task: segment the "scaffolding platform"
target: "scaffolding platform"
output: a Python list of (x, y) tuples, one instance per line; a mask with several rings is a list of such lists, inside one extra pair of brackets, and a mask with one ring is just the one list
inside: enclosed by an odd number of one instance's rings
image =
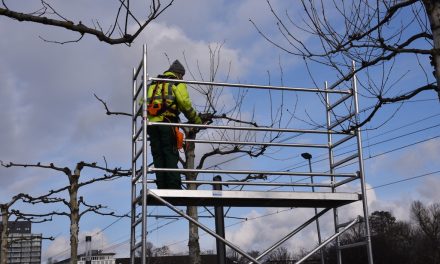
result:
[(151, 192), (162, 198), (175, 206), (220, 206), (243, 207), (295, 207), (336, 208), (362, 199), (360, 194), (356, 193), (346, 193), (340, 192), (336, 193), (326, 192), (308, 192), (270, 191), (249, 191), (205, 190), (181, 190), (159, 189), (148, 189), (148, 205), (165, 205), (152, 196)]

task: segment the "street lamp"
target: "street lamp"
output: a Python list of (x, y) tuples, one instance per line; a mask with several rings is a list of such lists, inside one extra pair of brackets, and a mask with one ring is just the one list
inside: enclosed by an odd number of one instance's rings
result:
[[(301, 155), (304, 159), (308, 160), (309, 168), (309, 172), (312, 173), (312, 168), (311, 163), (312, 155), (309, 153), (306, 152), (301, 154)], [(321, 244), (322, 242), (321, 237), (319, 221), (320, 220), (316, 219), (317, 232), (318, 236), (318, 241), (321, 246)], [(321, 263), (324, 264), (324, 252), (321, 248), (320, 252), (321, 256)], [(315, 189), (313, 185), (314, 184), (313, 175), (311, 175), (312, 192), (315, 192)], [(317, 208), (314, 208), (315, 212), (315, 215), (319, 214), (318, 213)]]

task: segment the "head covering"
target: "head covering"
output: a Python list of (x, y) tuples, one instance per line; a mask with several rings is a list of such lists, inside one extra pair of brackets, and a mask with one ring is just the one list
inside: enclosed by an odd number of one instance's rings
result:
[(185, 73), (185, 69), (181, 63), (177, 60), (175, 60), (167, 71), (175, 73), (180, 74), (183, 76)]

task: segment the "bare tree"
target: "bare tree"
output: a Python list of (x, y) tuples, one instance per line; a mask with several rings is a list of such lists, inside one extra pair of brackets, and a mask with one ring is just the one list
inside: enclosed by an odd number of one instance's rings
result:
[(440, 260), (440, 203), (434, 203), (428, 206), (426, 206), (419, 201), (414, 201), (411, 207), (411, 214), (417, 225), (423, 235), (421, 248), (426, 254), (422, 254), (424, 259), (424, 263), (438, 263)]
[[(9, 234), (9, 223), (12, 216), (15, 217), (15, 221), (24, 220), (33, 223), (40, 223), (48, 221), (52, 221), (52, 213), (46, 213), (30, 214), (21, 212), (17, 210), (13, 209), (13, 205), (20, 201), (25, 201), (29, 195), (21, 193), (11, 198), (13, 199), (6, 203), (0, 203), (0, 209), (1, 213), (0, 215), (2, 220), (0, 228), (0, 241), (1, 249), (0, 260), (0, 264), (7, 264), (10, 243), (20, 242), (24, 240), (32, 240), (35, 238), (31, 235), (30, 237), (21, 237), (10, 239)], [(43, 239), (53, 240), (53, 237), (48, 237), (38, 236)]]
[[(138, 1), (122, 0), (106, 3), (109, 7), (115, 5), (115, 13), (113, 23), (109, 25), (104, 25), (97, 19), (92, 19), (92, 23), (88, 25), (81, 21), (76, 21), (63, 15), (61, 11), (56, 7), (57, 3), (50, 3), (46, 0), (36, 1), (34, 2), (40, 2), (40, 6), (31, 12), (26, 12), (21, 9), (14, 7), (18, 5), (12, 1), (2, 0), (0, 4), (0, 16), (4, 16), (22, 22), (29, 22), (61, 28), (78, 33), (79, 37), (74, 40), (66, 41), (62, 42), (54, 41), (62, 44), (70, 42), (76, 42), (82, 39), (84, 35), (90, 35), (94, 36), (101, 41), (112, 45), (117, 44), (131, 44), (149, 24), (171, 6), (174, 0), (160, 1), (162, 0), (155, 0), (147, 1), (148, 4), (144, 6)], [(144, 11), (136, 10), (136, 8)]]
[[(281, 37), (281, 41), (273, 35), (266, 34), (256, 23), (251, 20), (258, 32), (269, 42), (289, 54), (303, 58), (309, 70), (312, 79), (318, 75), (311, 72), (310, 64), (314, 63), (334, 70), (337, 80), (328, 89), (336, 88), (357, 74), (364, 73), (363, 78), (360, 83), (364, 89), (364, 95), (371, 98), (376, 102), (365, 119), (357, 126), (361, 126), (370, 121), (380, 108), (386, 104), (406, 101), (423, 92), (430, 91), (436, 91), (440, 100), (440, 52), (440, 3), (436, 0), (386, 0), (372, 1), (368, 0), (350, 1), (342, 0), (330, 1), (308, 0), (298, 0), (298, 6), (304, 11), (304, 15), (292, 14), (296, 10), (286, 10), (284, 14), (274, 9), (271, 2), (267, 0), (270, 11), (273, 15)], [(417, 87), (396, 84), (403, 76), (409, 64), (413, 67), (419, 65), (424, 74), (425, 84)], [(433, 71), (433, 76), (424, 68), (422, 60), (430, 60)], [(399, 70), (397, 80), (393, 80), (390, 76), (395, 69)], [(413, 58), (411, 63), (398, 61), (401, 58)], [(357, 69), (352, 71), (352, 61), (356, 61)]]
[[(53, 164), (45, 165), (40, 163), (34, 164), (29, 164), (5, 163), (1, 162), (1, 165), (8, 168), (11, 167), (38, 168), (53, 170), (59, 172), (64, 173), (67, 177), (69, 181), (69, 185), (55, 190), (50, 190), (47, 194), (35, 197), (25, 194), (19, 196), (23, 201), (32, 204), (36, 204), (40, 203), (44, 204), (59, 203), (64, 204), (68, 210), (64, 212), (54, 211), (47, 214), (53, 216), (57, 215), (69, 217), (70, 221), (70, 243), (71, 247), (70, 258), (71, 263), (77, 263), (78, 258), (78, 246), (79, 224), (81, 217), (88, 213), (92, 212), (100, 215), (120, 217), (129, 216), (125, 215), (124, 216), (116, 215), (113, 211), (107, 212), (102, 211), (107, 207), (100, 204), (94, 205), (87, 204), (83, 196), (78, 197), (78, 192), (80, 188), (86, 186), (99, 182), (112, 180), (131, 175), (131, 171), (118, 168), (110, 168), (98, 166), (97, 163), (88, 163), (81, 161), (76, 164), (74, 171), (66, 167), (58, 167)], [(97, 169), (104, 172), (104, 175), (80, 182), (81, 174), (84, 168), (88, 168)], [(33, 215), (28, 213), (22, 216), (28, 218), (41, 217), (40, 214)], [(65, 198), (61, 195), (68, 190), (68, 198)], [(21, 213), (15, 210), (14, 213), (19, 214)], [(80, 210), (82, 206), (84, 209)]]
[(19, 200), (21, 199), (22, 195), (20, 194), (21, 195), (14, 196), (9, 202), (0, 204), (1, 216), (2, 221), (1, 226), (2, 224), (1, 235), (1, 249), (0, 260), (0, 264), (5, 264), (7, 263), (8, 255), (8, 235), (9, 237), (8, 223), (10, 215), (10, 207)]
[(286, 247), (279, 247), (270, 254), (265, 262), (266, 263), (288, 264), (294, 263), (293, 256), (291, 252), (290, 253)]

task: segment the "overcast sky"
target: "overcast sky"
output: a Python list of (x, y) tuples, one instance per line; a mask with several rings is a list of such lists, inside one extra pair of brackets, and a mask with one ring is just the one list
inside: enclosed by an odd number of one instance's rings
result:
[[(249, 21), (253, 20), (275, 39), (279, 38), (274, 20), (265, 0), (221, 1), (184, 0), (175, 2), (172, 7), (148, 26), (131, 47), (123, 45), (112, 46), (99, 42), (96, 38), (86, 36), (78, 43), (61, 45), (44, 42), (39, 37), (61, 41), (77, 38), (75, 34), (58, 29), (0, 18), (0, 161), (22, 163), (53, 163), (61, 167), (73, 168), (80, 161), (104, 163), (104, 156), (109, 166), (129, 167), (131, 123), (129, 118), (106, 116), (102, 105), (93, 97), (94, 92), (106, 101), (114, 111), (131, 112), (131, 71), (140, 61), (144, 42), (148, 45), (149, 75), (157, 75), (169, 66), (167, 58), (183, 60), (185, 54), (190, 68), (195, 69), (198, 63), (205, 75), (208, 67), (208, 44), (214, 47), (222, 42), (220, 80), (226, 75), (231, 62), (230, 81), (265, 84), (269, 82), (268, 71), (272, 84), (280, 85), (280, 64), (283, 69), (284, 85), (310, 87), (314, 86), (301, 59), (291, 56), (273, 47), (260, 36)], [(439, 202), (440, 179), (438, 173), (387, 186), (381, 185), (439, 171), (440, 139), (432, 137), (439, 136), (440, 108), (432, 93), (416, 97), (416, 102), (386, 107), (368, 128), (374, 128), (363, 133), (365, 165), (369, 192), (370, 210), (391, 210), (398, 219), (409, 220), (408, 208), (413, 200), (420, 199), (425, 202)], [(301, 216), (311, 215), (311, 211), (303, 209), (274, 209), (232, 210), (230, 215), (251, 219), (263, 215), (274, 213), (269, 216), (234, 225), (227, 229), (227, 236), (246, 249), (263, 249), (301, 222)], [(37, 195), (68, 184), (66, 176), (43, 169), (6, 168), (0, 167), (0, 202), (7, 202), (13, 195), (23, 192)], [(116, 252), (122, 257), (128, 249), (129, 221), (109, 218), (86, 216), (81, 223), (80, 235), (93, 234), (96, 248)], [(102, 203), (121, 214), (129, 212), (130, 185), (128, 179), (116, 182), (108, 182), (84, 189), (81, 193), (90, 203)], [(56, 237), (55, 242), (44, 242), (43, 261), (50, 257), (61, 259), (68, 255), (69, 236), (67, 219), (57, 218), (52, 224), (33, 225), (33, 231)], [(176, 234), (175, 230), (185, 230), (187, 224), (182, 220), (160, 227), (171, 221), (151, 218), (149, 228), (156, 229), (149, 238), (157, 246), (168, 245), (176, 252), (186, 251), (186, 230)], [(114, 6), (83, 1), (68, 4), (63, 1), (55, 5), (65, 16), (84, 21), (96, 18), (104, 25), (109, 25), (115, 12)], [(273, 152), (274, 161), (266, 157), (262, 161), (245, 159), (232, 161), (224, 168), (241, 169), (254, 165), (262, 168), (286, 170), (300, 165), (299, 172), (309, 169), (299, 155), (303, 150), (296, 150), (291, 153)], [(299, 100), (299, 117), (324, 115), (322, 105), (306, 96), (286, 98), (286, 105)], [(250, 117), (252, 109), (267, 105), (267, 94), (258, 93), (250, 94), (242, 117)], [(313, 230), (307, 230), (288, 244), (296, 249), (307, 248), (315, 243)], [(422, 72), (411, 69), (396, 86), (418, 84), (424, 77)], [(274, 7), (282, 12), (287, 8), (294, 16), (302, 10), (290, 1), (273, 1)], [(315, 68), (314, 77), (321, 82), (337, 80), (332, 74)], [(202, 248), (206, 250), (215, 249), (215, 241), (202, 235)], [(360, 205), (352, 205), (345, 211), (351, 217), (360, 213)], [(195, 105), (203, 105), (202, 97), (190, 89)], [(257, 121), (267, 125), (267, 113), (257, 113)], [(372, 101), (361, 97), (361, 109), (369, 107)], [(231, 100), (233, 93), (228, 90), (222, 96), (224, 102)], [(328, 164), (315, 164), (317, 172), (327, 170)], [(85, 178), (97, 175), (93, 170), (85, 170)], [(165, 208), (154, 208), (156, 214), (169, 213)], [(32, 11), (32, 6), (18, 6), (23, 11)], [(324, 220), (325, 230), (331, 230), (331, 224)], [(326, 154), (310, 150), (314, 157)], [(293, 125), (304, 126), (308, 124), (297, 121)], [(203, 222), (212, 225), (213, 219), (208, 219)], [(198, 153), (202, 153), (205, 147), (198, 147)], [(306, 143), (311, 138), (298, 138)], [(228, 220), (230, 225), (241, 221)], [(400, 106), (396, 116), (391, 114)], [(221, 159), (217, 159), (208, 164), (214, 164)], [(32, 209), (20, 205), (21, 209)]]

